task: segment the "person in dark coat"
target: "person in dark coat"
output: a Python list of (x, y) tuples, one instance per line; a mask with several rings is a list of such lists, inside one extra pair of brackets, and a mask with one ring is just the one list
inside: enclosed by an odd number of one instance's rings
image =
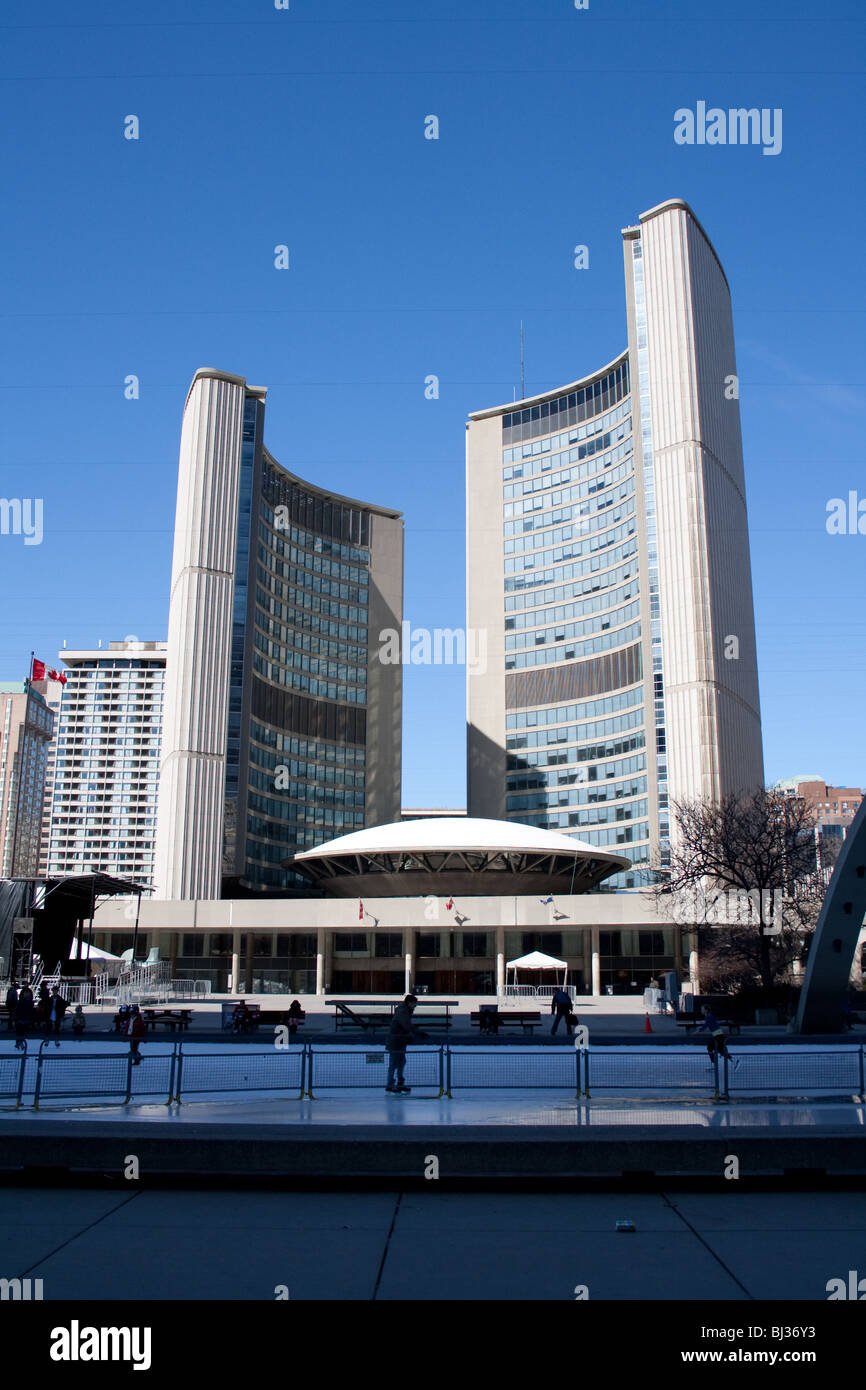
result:
[(60, 1031), (64, 1015), (68, 1006), (68, 1000), (60, 995), (59, 987), (55, 986), (51, 992), (48, 1011), (49, 1028), (57, 1035)]
[(50, 997), (50, 992), (48, 987), (44, 980), (38, 985), (37, 997), (35, 1005), (35, 1022), (37, 1026), (44, 1026), (46, 1030), (50, 1030), (49, 1019)]
[(299, 1002), (296, 998), (290, 1006), (286, 1016), (286, 1020), (289, 1030), (289, 1036), (290, 1040), (294, 1039), (297, 1033), (297, 1028), (303, 1017), (303, 1011)]
[(415, 995), (409, 993), (395, 1010), (392, 1019), (387, 1041), (389, 1064), (385, 1090), (394, 1093), (409, 1093), (412, 1089), (406, 1085), (404, 1079), (407, 1046), (410, 1041), (424, 1039), (427, 1035), (413, 1026), (412, 1017), (418, 1001)]
[(14, 1017), (18, 999), (18, 992), (17, 983), (13, 980), (8, 987), (5, 998), (5, 1003), (7, 1011), (7, 1026), (10, 1031), (14, 1026)]
[(140, 1047), (141, 1039), (146, 1035), (146, 1026), (144, 1018), (140, 1011), (139, 1006), (133, 1004), (127, 1017), (126, 1033), (130, 1039), (130, 1057), (133, 1065), (141, 1064)]
[(34, 997), (29, 985), (24, 984), (19, 992), (15, 1012), (16, 1048), (20, 1050), (25, 1050), (24, 1037), (28, 1029), (32, 1028), (34, 1021)]
[(551, 1000), (551, 1012), (556, 1014), (551, 1030), (551, 1035), (557, 1032), (560, 1021), (565, 1020), (567, 1035), (570, 1036), (573, 1021), (572, 1012), (572, 1002), (570, 996), (563, 987), (559, 987), (554, 993)]

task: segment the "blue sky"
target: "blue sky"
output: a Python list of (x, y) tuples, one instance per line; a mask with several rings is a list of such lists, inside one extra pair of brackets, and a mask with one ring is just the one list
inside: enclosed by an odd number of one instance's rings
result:
[[(405, 615), (415, 627), (460, 627), (464, 616), (464, 424), (468, 412), (511, 400), (519, 386), (519, 320), (525, 323), (527, 393), (546, 389), (598, 368), (626, 346), (621, 229), (668, 196), (688, 199), (717, 249), (732, 287), (747, 478), (767, 779), (811, 771), (834, 783), (864, 785), (865, 535), (827, 535), (828, 499), (865, 494), (863, 260), (852, 251), (863, 224), (864, 25), (860, 3), (643, 3), (594, 0), (581, 12), (568, 0), (448, 0), (437, 4), (295, 0), (282, 12), (269, 0), (156, 0), (26, 4), (5, 0), (0, 25), (5, 215), (0, 233), (0, 496), (44, 499), (44, 543), (0, 535), (0, 679), (22, 679), (32, 647), (51, 664), (60, 646), (165, 636), (180, 420), (188, 383), (198, 366), (219, 366), (269, 388), (265, 441), (281, 464), (329, 488), (403, 509), (406, 519)], [(403, 804), (464, 806), (464, 672), (458, 668), (406, 668)], [(697, 104), (783, 109), (783, 150), (675, 145), (673, 112)], [(290, 270), (274, 270), (274, 246), (289, 245)], [(589, 270), (573, 269), (572, 247), (589, 246)], [(140, 117), (140, 140), (123, 139), (126, 115)], [(140, 400), (123, 399), (126, 375), (140, 377)], [(439, 141), (424, 140), (426, 115), (439, 116)], [(424, 399), (427, 375), (440, 377), (439, 400)]]

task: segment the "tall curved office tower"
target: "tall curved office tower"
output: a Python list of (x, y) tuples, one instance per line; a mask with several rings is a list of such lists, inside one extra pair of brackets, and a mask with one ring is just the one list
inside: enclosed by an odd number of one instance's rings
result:
[(293, 876), (281, 863), (296, 851), (355, 828), (397, 820), (400, 808), (402, 667), (378, 661), (379, 631), (400, 627), (402, 616), (403, 526), (399, 512), (343, 497), (297, 478), (279, 465), (262, 445), (266, 391), (228, 373), (203, 368), (195, 374), (187, 399), (182, 428), (170, 605), (155, 875), (156, 897), (186, 899), (293, 889)]
[(673, 199), (641, 215), (639, 225), (623, 229), (629, 347), (615, 360), (574, 382), (522, 401), (472, 414), (467, 429), (467, 626), (487, 634), (487, 666), (468, 675), (468, 810), (470, 816), (503, 817), (572, 833), (630, 858), (633, 868), (608, 882), (629, 887), (645, 882), (650, 856), (668, 844), (672, 800), (723, 795), (764, 785), (749, 546), (730, 292), (724, 271), (703, 229), (687, 203)]

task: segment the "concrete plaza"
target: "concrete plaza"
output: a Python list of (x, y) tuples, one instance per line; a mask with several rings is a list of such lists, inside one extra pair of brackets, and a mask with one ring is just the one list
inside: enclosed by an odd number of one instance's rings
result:
[[(827, 1280), (866, 1269), (866, 1192), (749, 1192), (736, 1189), (714, 1194), (671, 1189), (652, 1193), (461, 1193), (439, 1188), (433, 1180), (424, 1189), (347, 1192), (132, 1190), (133, 1183), (112, 1191), (29, 1188), (0, 1189), (0, 1275), (43, 1279), (44, 1300), (274, 1300), (277, 1286), (286, 1286), (291, 1300), (574, 1300), (576, 1286), (586, 1286), (589, 1299), (686, 1301), (825, 1300)], [(617, 1233), (617, 1220), (632, 1220), (634, 1234)], [(122, 1280), (118, 1280), (117, 1252), (124, 1252)]]

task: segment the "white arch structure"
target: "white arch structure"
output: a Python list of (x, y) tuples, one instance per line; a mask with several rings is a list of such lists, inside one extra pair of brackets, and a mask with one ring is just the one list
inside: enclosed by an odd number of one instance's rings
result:
[(844, 1029), (844, 1008), (851, 967), (866, 912), (866, 799), (864, 799), (847, 833), (828, 888), (815, 929), (797, 1014), (789, 1026), (789, 1031), (797, 1033), (840, 1032)]

